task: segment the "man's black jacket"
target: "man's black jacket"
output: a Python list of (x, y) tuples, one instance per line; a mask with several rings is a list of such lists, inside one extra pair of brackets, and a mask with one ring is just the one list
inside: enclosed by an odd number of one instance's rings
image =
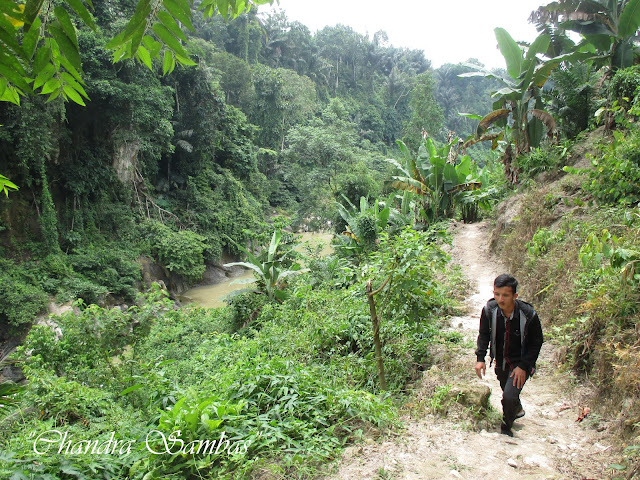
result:
[[(520, 311), (524, 312), (525, 322), (525, 326), (521, 338), (521, 354), (519, 358), (512, 367), (520, 367), (529, 374), (533, 372), (543, 341), (543, 334), (540, 320), (532, 305), (526, 302), (516, 299), (514, 318), (516, 321)], [(478, 361), (484, 362), (488, 347), (490, 347), (490, 354), (492, 361), (495, 357), (496, 347), (495, 342), (499, 341), (504, 344), (504, 337), (500, 339), (495, 338), (496, 332), (491, 329), (493, 311), (498, 310), (498, 318), (504, 321), (495, 299), (491, 299), (483, 309), (480, 318), (480, 324), (476, 353)]]

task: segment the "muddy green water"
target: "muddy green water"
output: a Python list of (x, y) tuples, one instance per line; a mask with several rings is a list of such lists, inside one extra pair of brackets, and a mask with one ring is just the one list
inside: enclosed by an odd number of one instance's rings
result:
[[(201, 286), (190, 289), (184, 292), (179, 298), (183, 303), (195, 303), (204, 307), (222, 307), (226, 305), (225, 300), (227, 296), (233, 292), (246, 288), (251, 287), (251, 283), (247, 283), (254, 279), (252, 271), (248, 270), (240, 275), (226, 280), (218, 284)], [(330, 244), (332, 237), (332, 233), (312, 232), (307, 232), (302, 234), (301, 244), (297, 249), (304, 252), (304, 245), (307, 244), (312, 247), (322, 243), (323, 247), (320, 254), (325, 256), (333, 252)]]

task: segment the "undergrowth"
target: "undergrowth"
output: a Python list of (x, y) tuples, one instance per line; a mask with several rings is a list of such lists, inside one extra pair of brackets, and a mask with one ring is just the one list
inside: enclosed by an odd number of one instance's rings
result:
[[(258, 478), (265, 472), (285, 478), (308, 478), (319, 473), (347, 443), (369, 436), (375, 437), (398, 424), (398, 398), (431, 362), (431, 346), (438, 341), (460, 341), (440, 334), (441, 319), (453, 311), (455, 294), (459, 287), (443, 280), (448, 257), (438, 245), (449, 240), (441, 229), (436, 233), (405, 229), (396, 236), (383, 235), (375, 252), (360, 266), (349, 265), (349, 275), (329, 261), (317, 262), (316, 269), (289, 282), (290, 297), (284, 302), (261, 302), (261, 309), (175, 307), (162, 290), (154, 289), (127, 308), (105, 308), (93, 304), (51, 319), (48, 325), (36, 325), (17, 355), (29, 383), (0, 408), (0, 477), (46, 479), (81, 478), (181, 479), (202, 478)], [(376, 300), (381, 321), (382, 350), (389, 391), (380, 391), (365, 286), (367, 279), (384, 286)], [(87, 450), (108, 448), (111, 442), (119, 442), (113, 452), (98, 454)]]

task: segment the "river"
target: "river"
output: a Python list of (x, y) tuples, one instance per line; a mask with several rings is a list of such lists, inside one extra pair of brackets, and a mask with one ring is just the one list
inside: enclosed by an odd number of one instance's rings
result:
[[(188, 290), (179, 296), (179, 300), (184, 303), (195, 303), (201, 306), (213, 308), (226, 306), (225, 298), (231, 293), (245, 288), (252, 287), (250, 281), (254, 279), (253, 271), (247, 270), (246, 272), (217, 284), (200, 286)], [(304, 251), (304, 245), (307, 244), (313, 247), (322, 242), (323, 246), (320, 255), (329, 255), (333, 250), (330, 244), (333, 234), (322, 232), (306, 232), (301, 234), (300, 244), (297, 248), (298, 251)]]

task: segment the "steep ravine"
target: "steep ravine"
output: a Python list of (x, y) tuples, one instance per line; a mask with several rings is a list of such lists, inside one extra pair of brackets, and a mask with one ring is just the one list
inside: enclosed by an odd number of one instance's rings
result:
[[(562, 373), (553, 360), (554, 347), (548, 335), (538, 362), (538, 372), (525, 386), (521, 397), (527, 415), (516, 422), (513, 439), (498, 433), (498, 427), (476, 432), (454, 418), (428, 414), (403, 418), (406, 427), (400, 434), (377, 441), (371, 441), (348, 448), (330, 479), (439, 479), (452, 478), (476, 480), (541, 479), (608, 479), (608, 465), (614, 463), (612, 439), (606, 424), (589, 417), (582, 422), (575, 421), (589, 394), (585, 388), (573, 385), (569, 373)], [(451, 327), (475, 342), (480, 310), (487, 300), (492, 297), (492, 284), (494, 277), (507, 270), (489, 252), (488, 243), (491, 232), (487, 222), (469, 225), (457, 224), (454, 228), (453, 261), (461, 266), (470, 286), (465, 298), (469, 315), (451, 318)], [(458, 368), (451, 368), (451, 382), (487, 385), (491, 388), (490, 400), (495, 409), (500, 409), (501, 390), (491, 368), (483, 381), (477, 378), (473, 369), (475, 358), (472, 347), (460, 350), (449, 362)], [(440, 365), (440, 371), (449, 367)]]

